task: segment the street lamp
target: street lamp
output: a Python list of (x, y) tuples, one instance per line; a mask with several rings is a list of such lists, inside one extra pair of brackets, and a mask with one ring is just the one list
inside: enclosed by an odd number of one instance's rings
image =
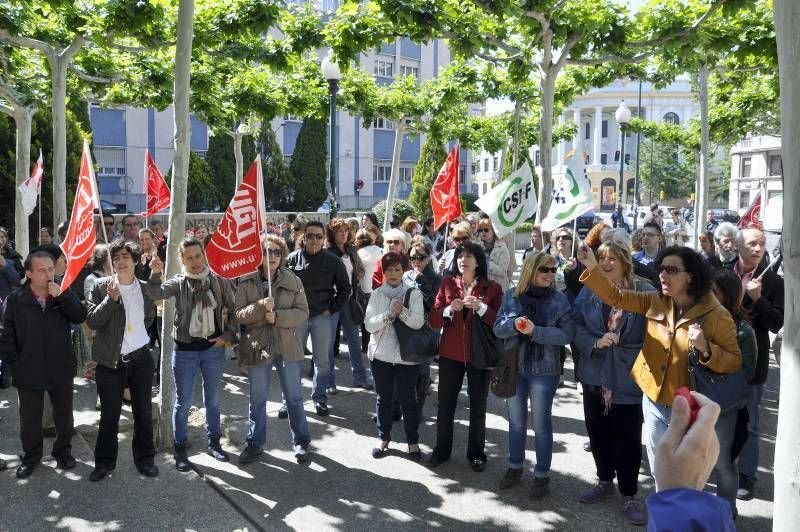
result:
[(623, 99), (615, 112), (615, 118), (620, 128), (621, 147), (620, 151), (619, 188), (618, 198), (617, 217), (616, 227), (624, 227), (623, 212), (622, 204), (625, 199), (624, 183), (625, 135), (625, 131), (627, 124), (631, 118), (631, 113)]
[(339, 66), (334, 60), (332, 49), (323, 60), (321, 66), (322, 71), (325, 78), (328, 82), (329, 90), (329, 112), (330, 128), (329, 135), (330, 155), (329, 176), (330, 198), (330, 214), (331, 218), (335, 216), (337, 212), (336, 193), (336, 160), (335, 156), (336, 150), (336, 100), (339, 81), (342, 76)]

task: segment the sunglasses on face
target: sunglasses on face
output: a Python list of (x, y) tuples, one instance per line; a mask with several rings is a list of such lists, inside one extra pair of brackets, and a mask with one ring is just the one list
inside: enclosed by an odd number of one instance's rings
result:
[(426, 255), (420, 255), (414, 254), (416, 255), (411, 255), (410, 258), (413, 261), (423, 261), (427, 259), (429, 257)]
[(452, 240), (455, 242), (462, 242), (467, 240), (467, 237), (452, 237)]
[(660, 275), (661, 273), (665, 273), (668, 275), (675, 275), (678, 273), (687, 272), (687, 270), (670, 265), (660, 265), (656, 267), (656, 272)]
[(574, 239), (570, 236), (566, 235), (560, 235), (562, 236), (558, 236), (557, 239), (559, 241), (563, 240), (566, 241), (570, 241)]
[(324, 236), (323, 234), (315, 233), (306, 233), (304, 236), (305, 239), (312, 240), (321, 240), (325, 237)]
[(489, 228), (482, 228), (478, 230), (480, 231), (478, 232), (483, 233), (487, 233), (491, 232), (491, 229)]
[(282, 256), (281, 250), (275, 249), (269, 249), (262, 252), (263, 256), (268, 257), (281, 257), (281, 254)]
[(401, 241), (397, 240), (387, 240), (384, 242), (388, 245), (399, 245)]
[(558, 269), (557, 267), (547, 267), (541, 266), (539, 267), (538, 268), (538, 272), (543, 273), (543, 274), (550, 273), (554, 274), (557, 273)]

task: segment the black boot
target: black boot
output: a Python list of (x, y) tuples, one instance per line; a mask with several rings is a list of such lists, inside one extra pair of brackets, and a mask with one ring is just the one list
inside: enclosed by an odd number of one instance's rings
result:
[(175, 466), (178, 471), (183, 472), (187, 472), (191, 470), (191, 464), (189, 461), (186, 446), (185, 444), (175, 444), (174, 448), (175, 450)]
[(210, 437), (209, 440), (207, 454), (213, 457), (217, 460), (223, 462), (229, 462), (229, 455), (221, 448), (220, 441), (220, 437)]

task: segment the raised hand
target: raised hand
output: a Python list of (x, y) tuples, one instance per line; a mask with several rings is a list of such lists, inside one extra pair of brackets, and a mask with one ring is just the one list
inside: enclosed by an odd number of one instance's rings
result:
[(577, 259), (585, 266), (587, 270), (591, 270), (597, 265), (597, 261), (595, 257), (594, 253), (590, 247), (583, 243), (581, 243), (577, 250)]
[(115, 278), (112, 278), (110, 282), (108, 283), (107, 288), (107, 294), (113, 301), (117, 302), (120, 297), (120, 290)]
[(49, 281), (48, 286), (48, 293), (51, 297), (55, 298), (59, 296), (61, 292), (60, 284), (56, 283), (53, 281)]
[(149, 264), (151, 273), (159, 274), (163, 274), (163, 263), (157, 255), (153, 255), (151, 259)]

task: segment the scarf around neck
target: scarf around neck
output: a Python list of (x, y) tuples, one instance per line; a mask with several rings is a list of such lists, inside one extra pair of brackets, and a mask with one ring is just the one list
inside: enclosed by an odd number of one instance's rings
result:
[(547, 287), (539, 287), (531, 285), (520, 297), (520, 302), (522, 305), (526, 316), (537, 326), (547, 326), (547, 319), (546, 304), (553, 294), (555, 289), (552, 285)]
[(379, 291), (387, 297), (392, 301), (396, 299), (402, 299), (406, 291), (409, 287), (401, 281), (401, 282), (397, 287), (393, 287), (386, 282), (380, 286), (377, 290)]
[(183, 273), (187, 280), (190, 293), (190, 302), (191, 314), (189, 328), (189, 333), (191, 337), (198, 338), (207, 338), (214, 334), (215, 330), (215, 320), (214, 311), (217, 304), (211, 288), (209, 270), (207, 266), (200, 273), (194, 274), (189, 272), (184, 268)]

